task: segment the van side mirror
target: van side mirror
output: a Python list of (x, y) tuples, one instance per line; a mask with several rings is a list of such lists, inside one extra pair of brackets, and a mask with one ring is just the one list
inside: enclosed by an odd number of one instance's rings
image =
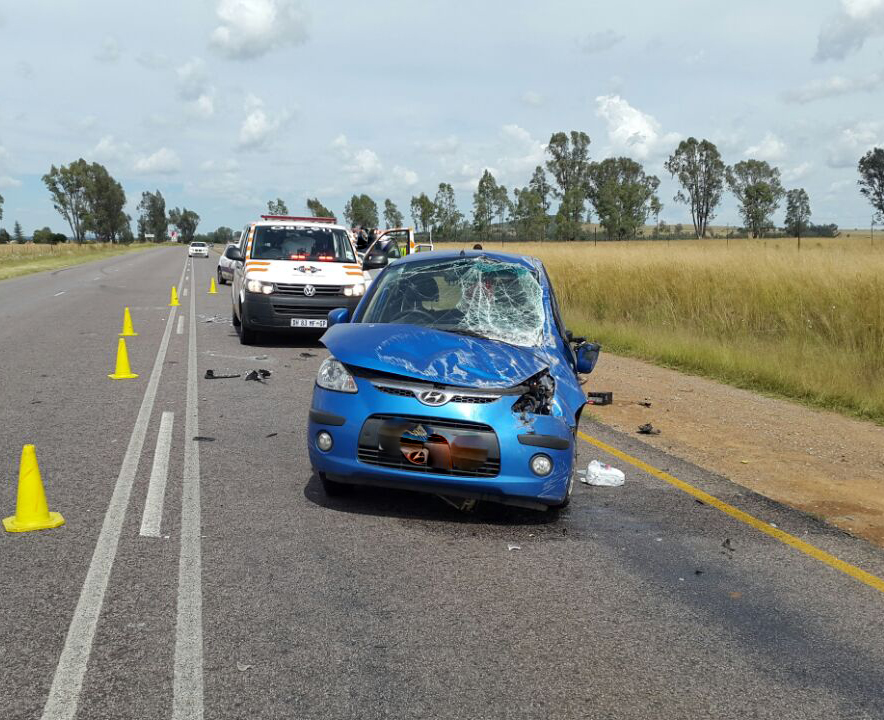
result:
[(234, 246), (231, 246), (226, 249), (224, 254), (227, 259), (238, 262), (243, 262), (243, 257), (242, 253), (238, 247)]
[(349, 322), (349, 310), (346, 308), (335, 308), (328, 313), (328, 327), (332, 327), (334, 325)]
[(587, 342), (580, 345), (576, 348), (576, 366), (579, 373), (587, 374), (592, 372), (598, 360), (601, 347), (596, 343)]
[(371, 270), (383, 268), (388, 264), (389, 258), (383, 253), (372, 253), (364, 257), (363, 264), (363, 270)]

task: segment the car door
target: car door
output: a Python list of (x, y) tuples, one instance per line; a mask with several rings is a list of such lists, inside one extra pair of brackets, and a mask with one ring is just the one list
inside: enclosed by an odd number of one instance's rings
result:
[[(234, 298), (241, 297), (245, 271), (245, 262), (233, 262), (233, 272), (232, 293)], [(247, 225), (242, 232), (239, 243), (239, 249), (245, 259), (248, 248), (248, 240), (251, 227)]]

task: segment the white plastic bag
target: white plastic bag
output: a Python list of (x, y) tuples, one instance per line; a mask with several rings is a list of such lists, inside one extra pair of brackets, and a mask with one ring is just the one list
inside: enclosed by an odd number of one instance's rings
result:
[(598, 460), (592, 460), (588, 466), (585, 475), (581, 473), (581, 481), (587, 484), (597, 486), (614, 487), (623, 485), (625, 481), (625, 474), (620, 470), (609, 465), (600, 463)]

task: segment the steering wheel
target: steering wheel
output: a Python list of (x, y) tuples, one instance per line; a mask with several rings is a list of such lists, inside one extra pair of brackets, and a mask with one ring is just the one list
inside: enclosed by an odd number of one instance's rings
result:
[(400, 322), (404, 324), (411, 324), (411, 322), (408, 318), (414, 317), (431, 322), (434, 320), (433, 315), (428, 311), (418, 308), (414, 308), (405, 311), (390, 320), (390, 322), (395, 323)]

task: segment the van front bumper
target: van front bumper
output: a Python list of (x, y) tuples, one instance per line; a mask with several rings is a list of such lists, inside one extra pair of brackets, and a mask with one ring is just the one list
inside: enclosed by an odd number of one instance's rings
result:
[(333, 296), (313, 297), (270, 295), (246, 293), (242, 306), (242, 320), (250, 329), (272, 331), (301, 331), (305, 328), (292, 327), (291, 319), (327, 320), (329, 311), (339, 308), (347, 308), (352, 316), (362, 297)]

